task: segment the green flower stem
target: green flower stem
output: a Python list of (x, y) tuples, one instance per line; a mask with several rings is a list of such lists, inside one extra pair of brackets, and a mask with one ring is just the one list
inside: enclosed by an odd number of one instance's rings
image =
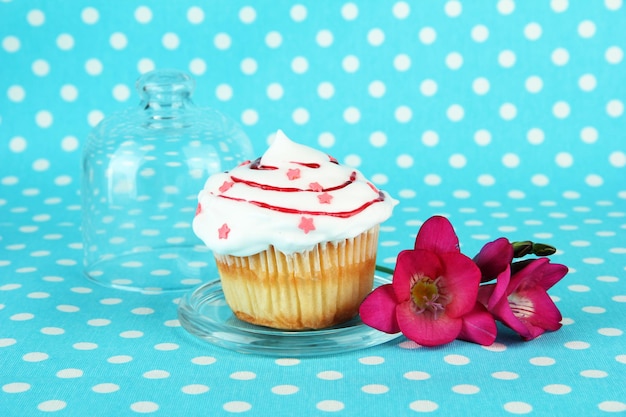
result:
[(375, 270), (381, 272), (386, 273), (390, 275), (393, 275), (394, 271), (394, 269), (380, 265), (376, 265), (375, 268)]

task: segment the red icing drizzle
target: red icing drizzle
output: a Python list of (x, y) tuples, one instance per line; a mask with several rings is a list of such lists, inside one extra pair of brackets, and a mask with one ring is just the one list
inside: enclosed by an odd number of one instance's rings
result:
[(380, 191), (378, 198), (366, 202), (353, 210), (342, 212), (311, 211), (294, 209), (285, 207), (277, 206), (262, 202), (245, 200), (246, 199), (232, 197), (223, 195), (216, 196), (219, 197), (242, 202), (247, 202), (262, 208), (290, 214), (298, 214), (314, 216), (328, 216), (342, 218), (349, 218), (363, 211), (370, 206), (378, 202), (381, 202), (385, 200), (385, 195)]

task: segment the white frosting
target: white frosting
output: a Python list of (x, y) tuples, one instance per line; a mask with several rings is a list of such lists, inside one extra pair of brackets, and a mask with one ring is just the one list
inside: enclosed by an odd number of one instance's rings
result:
[(248, 161), (228, 172), (210, 175), (198, 197), (198, 211), (193, 222), (193, 231), (214, 253), (238, 256), (249, 256), (267, 249), (271, 245), (285, 253), (301, 252), (312, 248), (320, 242), (337, 241), (354, 237), (389, 218), (397, 201), (384, 192), (380, 191), (357, 170), (340, 165), (325, 153), (291, 141), (280, 129), (272, 144), (261, 158), (253, 162)]

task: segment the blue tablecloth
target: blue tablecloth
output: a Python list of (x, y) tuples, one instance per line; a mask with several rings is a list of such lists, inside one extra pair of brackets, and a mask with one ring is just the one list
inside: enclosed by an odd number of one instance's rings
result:
[[(621, 1), (461, 1), (245, 2), (54, 2), (13, 0), (0, 3), (0, 413), (4, 416), (205, 416), (241, 414), (253, 416), (326, 415), (516, 415), (587, 416), (626, 412), (626, 154), (624, 102), (626, 98), (626, 8)], [(83, 279), (80, 225), (80, 150), (91, 128), (113, 111), (136, 105), (135, 78), (153, 68), (180, 68), (196, 78), (195, 103), (216, 107), (240, 121), (258, 153), (263, 151), (271, 134), (281, 127), (295, 140), (317, 147), (356, 167), (400, 201), (392, 218), (382, 226), (378, 263), (392, 268), (398, 251), (411, 247), (420, 223), (433, 214), (445, 214), (455, 226), (464, 252), (472, 257), (486, 241), (502, 236), (546, 242), (559, 248), (552, 260), (568, 265), (570, 273), (549, 292), (564, 316), (562, 329), (526, 343), (503, 327), (494, 345), (485, 347), (459, 341), (437, 348), (420, 347), (402, 337), (372, 348), (311, 358), (273, 357), (237, 353), (205, 343), (188, 334), (176, 319), (179, 294), (147, 295), (105, 288)]]

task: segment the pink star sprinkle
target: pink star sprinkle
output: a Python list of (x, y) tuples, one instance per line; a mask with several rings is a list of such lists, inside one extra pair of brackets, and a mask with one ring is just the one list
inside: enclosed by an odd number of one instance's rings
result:
[(311, 231), (316, 229), (313, 223), (313, 218), (300, 217), (302, 218), (298, 227), (303, 230), (305, 234), (307, 234)]
[(322, 185), (321, 185), (317, 182), (312, 182), (314, 183), (310, 183), (309, 186), (311, 190), (317, 192), (321, 192), (323, 189)]
[(320, 204), (330, 204), (333, 197), (332, 195), (326, 192), (324, 192), (324, 193), (317, 196), (318, 199)]
[(297, 169), (288, 169), (287, 174), (288, 179), (291, 180), (295, 180), (301, 177), (300, 169), (295, 168)]
[(231, 230), (230, 229), (226, 223), (224, 223), (218, 230), (219, 235), (219, 239), (228, 239), (228, 236)]
[(234, 183), (230, 181), (224, 181), (224, 183), (220, 186), (218, 190), (222, 193), (226, 192), (229, 189), (234, 185)]

